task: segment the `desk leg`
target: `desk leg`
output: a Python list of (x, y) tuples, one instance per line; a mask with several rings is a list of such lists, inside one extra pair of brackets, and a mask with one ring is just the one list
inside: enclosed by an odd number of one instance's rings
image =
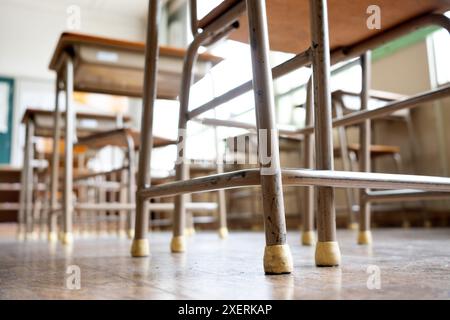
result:
[[(347, 137), (346, 128), (342, 126), (337, 128), (338, 134), (339, 145), (340, 153), (344, 171), (352, 171), (351, 168), (350, 158), (349, 154)], [(354, 196), (353, 197), (354, 191), (350, 188), (345, 188), (348, 218), (347, 229), (354, 230), (358, 229), (358, 224), (354, 222), (353, 214)], [(343, 98), (341, 96), (332, 102), (337, 118), (341, 118), (344, 116), (344, 112), (343, 108), (344, 104)]]
[(50, 208), (48, 218), (48, 242), (56, 242), (58, 238), (57, 235), (57, 221), (58, 215), (55, 210), (57, 210), (58, 206), (58, 201), (57, 196), (58, 190), (59, 168), (59, 145), (60, 137), (61, 117), (59, 103), (59, 95), (60, 91), (59, 84), (59, 75), (57, 75), (55, 91), (55, 108), (54, 115), (53, 142), (51, 176), (50, 180), (51, 186)]
[[(130, 186), (129, 185), (128, 180), (128, 175), (126, 171), (122, 170), (120, 174), (120, 180), (121, 186), (119, 194), (119, 199), (120, 203), (126, 203), (130, 202), (128, 195), (127, 197), (127, 192), (128, 188), (123, 187), (126, 185)], [(127, 220), (128, 214), (129, 213), (125, 210), (120, 210), (119, 213), (118, 230), (118, 234), (119, 238), (124, 238), (127, 236), (126, 233), (127, 227), (125, 224)], [(134, 234), (134, 230), (133, 228), (133, 232)]]
[(33, 119), (28, 119), (26, 126), (25, 146), (24, 153), (24, 157), (22, 173), (22, 180), (23, 196), (21, 196), (23, 203), (23, 227), (24, 237), (28, 240), (32, 238), (32, 230), (33, 199), (33, 170), (32, 166), (33, 154), (34, 149), (33, 148), (34, 124)]
[(261, 182), (261, 186), (266, 242), (264, 257), (264, 270), (266, 274), (278, 274), (289, 273), (293, 271), (293, 263), (290, 249), (286, 241), (286, 230), (283, 195), (279, 154), (278, 137), (274, 115), (274, 102), (273, 87), (269, 57), (269, 47), (265, 0), (247, 0), (247, 9), (251, 50), (253, 81), (253, 86), (258, 133), (258, 141)]
[[(186, 221), (185, 225), (186, 225), (185, 231), (185, 235), (188, 236), (194, 236), (196, 232), (195, 228), (194, 219), (194, 213), (191, 211), (186, 211)], [(192, 196), (191, 194), (187, 194), (185, 197), (185, 201), (188, 203), (192, 203)], [(186, 179), (190, 179), (190, 174), (186, 174), (188, 175), (184, 178)], [(191, 169), (186, 170), (189, 172), (190, 170)]]
[[(315, 134), (316, 170), (333, 170), (333, 153), (331, 103), (331, 96), (329, 84), (330, 70), (330, 60), (329, 45), (327, 4), (326, 0), (310, 0), (310, 8), (312, 43), (311, 47), (312, 54), (313, 77), (315, 116)], [(332, 187), (320, 187), (316, 188), (317, 194), (317, 217), (318, 241), (316, 246), (315, 259), (317, 266), (335, 266), (340, 264), (340, 251), (336, 236), (336, 220), (334, 202), (334, 191)]]
[(65, 142), (64, 155), (65, 159), (64, 168), (63, 208), (63, 229), (62, 244), (69, 245), (73, 243), (72, 223), (73, 215), (73, 200), (72, 196), (73, 188), (73, 148), (75, 120), (75, 113), (73, 109), (73, 62), (71, 58), (67, 58), (66, 65), (66, 76), (65, 87), (66, 95), (65, 97), (66, 101), (65, 124)]
[[(304, 207), (303, 211), (302, 236), (301, 241), (304, 246), (311, 246), (315, 245), (314, 220), (314, 187), (308, 186), (303, 188), (305, 189), (304, 197)], [(305, 168), (314, 169), (314, 134), (308, 134), (304, 136), (304, 164)], [(314, 123), (314, 108), (313, 103), (312, 80), (312, 76), (307, 84), (306, 113), (306, 125), (311, 127)]]
[[(153, 125), (153, 113), (156, 97), (156, 89), (157, 61), (159, 52), (158, 41), (158, 22), (160, 14), (160, 0), (149, 1), (149, 6), (146, 45), (144, 80), (144, 90), (141, 125), (141, 135), (138, 172), (137, 179), (137, 192), (143, 189), (151, 183), (150, 168), (152, 145), (153, 147), (153, 137), (152, 133)], [(136, 213), (135, 234), (131, 249), (131, 255), (135, 257), (149, 256), (149, 244), (147, 236), (149, 220), (148, 201), (137, 196), (136, 205)]]
[[(135, 191), (136, 193), (135, 170), (135, 147), (133, 139), (131, 136), (127, 136), (127, 146), (128, 168), (128, 201), (131, 205), (136, 203)], [(129, 239), (133, 239), (135, 230), (135, 212), (129, 209), (127, 217), (127, 233)]]
[[(18, 223), (17, 236), (17, 240), (22, 241), (25, 239), (26, 228), (25, 227), (25, 216), (26, 198), (25, 193), (26, 187), (25, 189), (26, 181), (25, 182), (26, 172), (25, 159), (27, 156), (27, 140), (25, 140), (25, 145), (23, 150), (24, 156), (23, 165), (21, 171), (21, 176), (20, 180), (21, 182), (21, 186), (19, 196), (19, 204)], [(27, 139), (27, 132), (24, 139)]]
[[(176, 176), (177, 181), (189, 179), (189, 167), (186, 163), (185, 154), (187, 134), (186, 135), (187, 123), (187, 115), (189, 102), (190, 90), (193, 75), (192, 71), (198, 55), (198, 44), (195, 40), (189, 47), (184, 62), (180, 95), (180, 102), (177, 151)], [(175, 196), (173, 223), (173, 237), (171, 243), (171, 252), (185, 252), (185, 238), (186, 214), (185, 203), (191, 196), (184, 194)]]
[[(219, 224), (219, 238), (224, 239), (228, 237), (227, 219), (226, 204), (226, 197), (224, 189), (220, 189), (217, 193), (218, 204)], [(222, 174), (224, 171), (223, 159), (223, 155), (220, 148), (220, 139), (218, 130), (218, 126), (214, 128), (215, 144), (216, 160), (217, 170), (217, 174)], [(216, 111), (214, 108), (214, 115), (216, 118)]]
[[(372, 237), (370, 229), (370, 214), (371, 208), (370, 203), (364, 200), (364, 196), (369, 189), (360, 189), (359, 193), (360, 205), (360, 218), (358, 238), (357, 240), (358, 244), (372, 244)], [(371, 120), (365, 120), (360, 126), (360, 159), (359, 157), (360, 165), (360, 171), (367, 172), (371, 172), (371, 155), (370, 151), (371, 139)], [(366, 52), (361, 58), (362, 78), (361, 105), (361, 110), (367, 110), (368, 108), (371, 70), (370, 62), (371, 64), (371, 56), (370, 52)]]

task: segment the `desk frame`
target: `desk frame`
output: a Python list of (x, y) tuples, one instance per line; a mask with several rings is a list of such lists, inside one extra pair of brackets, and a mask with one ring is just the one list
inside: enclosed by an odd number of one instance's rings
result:
[[(330, 53), (328, 39), (327, 8), (326, 0), (310, 0), (311, 16), (312, 45), (310, 49), (272, 69), (272, 77), (266, 60), (268, 51), (267, 26), (264, 0), (246, 0), (253, 65), (253, 80), (234, 89), (191, 111), (187, 108), (191, 80), (192, 66), (195, 62), (198, 49), (201, 45), (225, 36), (246, 8), (242, 0), (199, 33), (196, 29), (196, 23), (192, 23), (194, 38), (187, 53), (181, 90), (179, 131), (184, 130), (188, 121), (254, 88), (258, 129), (274, 130), (272, 80), (286, 74), (295, 69), (312, 64), (314, 77), (313, 85), (315, 117), (313, 126), (292, 132), (296, 135), (315, 132), (316, 170), (280, 170), (276, 142), (270, 146), (277, 171), (274, 175), (264, 177), (259, 170), (252, 169), (187, 180), (183, 164), (177, 166), (177, 177), (180, 181), (150, 188), (148, 164), (151, 150), (147, 147), (140, 157), (139, 176), (148, 175), (138, 183), (137, 200), (137, 220), (135, 237), (132, 247), (132, 256), (145, 256), (149, 254), (145, 213), (142, 207), (147, 198), (177, 195), (176, 223), (171, 247), (174, 252), (184, 251), (183, 225), (185, 216), (183, 208), (183, 194), (252, 185), (262, 185), (266, 228), (266, 248), (264, 260), (265, 273), (288, 273), (292, 271), (292, 259), (285, 241), (285, 231), (281, 177), (285, 185), (296, 185), (317, 186), (318, 226), (318, 239), (315, 258), (317, 266), (334, 266), (340, 264), (340, 253), (335, 230), (334, 187), (373, 188), (397, 189), (406, 188), (445, 192), (450, 192), (450, 178), (333, 171), (333, 152), (331, 134), (332, 127), (352, 123), (365, 123), (361, 128), (363, 156), (367, 158), (369, 120), (381, 114), (404, 108), (409, 108), (423, 102), (450, 95), (450, 86), (393, 103), (376, 111), (363, 110), (332, 122), (331, 113), (331, 94), (329, 86), (330, 65), (360, 55), (388, 41), (427, 25), (439, 25), (450, 31), (450, 20), (441, 14), (430, 14), (408, 21), (375, 36), (348, 47), (335, 50)], [(145, 79), (146, 86), (143, 109), (142, 145), (150, 145), (152, 137), (152, 110), (154, 105), (158, 49), (157, 29), (160, 1), (150, 1), (147, 37)], [(363, 105), (367, 107), (369, 70), (364, 70)], [(368, 217), (364, 214), (361, 232), (367, 232)], [(183, 160), (184, 140), (179, 139), (179, 150)], [(266, 201), (269, 197), (276, 206), (268, 206)], [(195, 8), (196, 0), (191, 0), (191, 8)], [(267, 218), (272, 219), (267, 225)], [(261, 171), (265, 166), (261, 163)]]

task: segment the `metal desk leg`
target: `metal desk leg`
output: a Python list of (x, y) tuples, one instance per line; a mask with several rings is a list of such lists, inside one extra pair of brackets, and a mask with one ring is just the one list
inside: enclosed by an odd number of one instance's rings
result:
[[(124, 187), (127, 183), (129, 187), (128, 180), (128, 175), (126, 171), (122, 170), (120, 174), (120, 180), (121, 186), (119, 194), (119, 199), (120, 203), (126, 203), (131, 201), (128, 199), (127, 192), (130, 189)], [(126, 210), (122, 210), (120, 211), (119, 212), (118, 231), (118, 235), (120, 238), (124, 238), (127, 236), (126, 231), (125, 232), (127, 226), (125, 226), (128, 214)], [(133, 232), (134, 234), (134, 230), (133, 228)], [(134, 239), (134, 235), (133, 233), (133, 237)]]
[(39, 176), (37, 170), (31, 170), (33, 171), (32, 178), (33, 176), (32, 188), (32, 192), (33, 196), (31, 197), (32, 201), (32, 213), (30, 222), (31, 238), (31, 239), (36, 240), (40, 239), (39, 238), (39, 231), (40, 212), (42, 204), (42, 202), (40, 198), (40, 192), (38, 188), (39, 184)]
[[(302, 236), (301, 241), (303, 245), (308, 246), (315, 245), (316, 242), (314, 229), (314, 187), (308, 186), (304, 188), (304, 201), (302, 231)], [(304, 164), (305, 168), (314, 169), (314, 134), (308, 134), (304, 136)], [(314, 107), (312, 87), (312, 76), (307, 84), (306, 113), (306, 126), (312, 126), (314, 122)]]
[[(346, 129), (343, 125), (337, 128), (338, 133), (339, 147), (344, 171), (352, 171), (351, 169), (350, 158), (348, 150), (348, 143)], [(358, 230), (358, 224), (354, 220), (353, 214), (354, 200), (354, 193), (352, 188), (346, 188), (345, 191), (346, 195), (346, 199), (348, 214), (348, 223), (347, 228), (351, 230)], [(342, 118), (344, 115), (343, 107), (344, 103), (342, 97), (339, 97), (337, 102), (335, 99), (332, 103), (337, 118)]]
[[(135, 195), (136, 190), (135, 173), (135, 146), (133, 138), (131, 136), (127, 136), (127, 147), (128, 169), (127, 175), (128, 177), (128, 189), (127, 187), (128, 195), (128, 203), (133, 204), (136, 202)], [(127, 214), (127, 234), (129, 239), (133, 239), (135, 230), (135, 213), (133, 210), (129, 210)]]
[(71, 58), (67, 56), (66, 65), (65, 97), (66, 101), (65, 124), (65, 142), (64, 155), (65, 159), (64, 164), (64, 177), (63, 200), (63, 210), (62, 214), (63, 218), (63, 227), (62, 244), (69, 245), (73, 243), (72, 223), (73, 215), (73, 199), (72, 195), (73, 189), (73, 149), (75, 120), (75, 113), (73, 109), (73, 62)]
[[(363, 245), (372, 243), (372, 235), (370, 229), (370, 213), (371, 207), (369, 202), (365, 200), (365, 194), (370, 190), (366, 189), (360, 189), (359, 193), (360, 205), (360, 217), (359, 230), (357, 242)], [(359, 157), (360, 165), (360, 171), (365, 172), (371, 172), (371, 156), (370, 152), (371, 138), (371, 120), (365, 120), (360, 126), (360, 159)], [(370, 96), (369, 95), (371, 76), (371, 56), (370, 52), (366, 52), (361, 58), (362, 78), (361, 105), (361, 110), (367, 110)]]
[(60, 138), (61, 116), (59, 103), (60, 83), (59, 75), (58, 74), (56, 79), (55, 94), (55, 102), (54, 119), (53, 138), (53, 142), (51, 176), (50, 181), (51, 187), (50, 208), (48, 218), (48, 242), (55, 242), (58, 240), (57, 233), (57, 218), (58, 216), (55, 210), (57, 209), (58, 205), (57, 193), (58, 193), (59, 164), (59, 142)]
[[(218, 213), (219, 217), (219, 238), (224, 239), (228, 237), (227, 218), (226, 203), (226, 199), (225, 190), (221, 189), (217, 192)], [(220, 139), (218, 130), (218, 126), (214, 127), (215, 147), (216, 158), (217, 174), (222, 174), (224, 171), (223, 159), (223, 155), (220, 148)], [(216, 119), (216, 109), (214, 109), (214, 116)]]
[[(186, 215), (185, 222), (186, 220), (185, 227), (185, 235), (189, 237), (192, 236), (194, 236), (196, 233), (194, 221), (194, 213), (191, 211), (186, 211)], [(192, 203), (192, 196), (191, 194), (187, 194), (185, 197), (185, 201), (188, 203)], [(187, 176), (186, 179), (189, 179), (190, 175)]]
[[(331, 96), (329, 84), (330, 70), (330, 61), (328, 27), (328, 17), (326, 0), (310, 0), (310, 9), (312, 41), (311, 49), (312, 51), (312, 56), (315, 116), (315, 132), (316, 166), (316, 170), (333, 170), (333, 151), (332, 128), (331, 121), (332, 117), (331, 110)], [(336, 220), (334, 202), (334, 191), (332, 187), (317, 187), (317, 208), (318, 214), (317, 219), (318, 237), (318, 241), (316, 246), (315, 259), (317, 266), (335, 266), (340, 264), (340, 251), (338, 243), (336, 239)]]
[[(158, 24), (160, 8), (160, 0), (149, 1), (149, 7), (147, 31), (145, 61), (144, 84), (144, 90), (141, 129), (141, 136), (137, 185), (137, 193), (151, 183), (150, 170), (151, 152), (153, 144), (153, 138), (152, 134), (153, 124), (153, 113), (156, 97), (156, 87), (157, 61), (159, 52), (158, 41)], [(149, 212), (146, 204), (148, 201), (137, 196), (136, 207), (136, 213), (135, 234), (131, 249), (131, 255), (135, 257), (149, 256), (149, 243), (147, 238), (149, 218)]]
[[(105, 210), (99, 210), (98, 213), (97, 235), (100, 237), (107, 236), (108, 226), (108, 218), (107, 211)], [(103, 186), (106, 181), (106, 177), (102, 176), (101, 176), (99, 177), (98, 178), (98, 203), (103, 204), (107, 203), (106, 202), (106, 193), (107, 193), (104, 187)]]
[(24, 157), (22, 173), (22, 188), (24, 189), (22, 198), (23, 202), (24, 231), (25, 239), (28, 240), (32, 238), (32, 230), (33, 199), (33, 170), (32, 163), (34, 151), (33, 146), (34, 127), (34, 123), (32, 119), (28, 119), (26, 123), (26, 131)]
[[(188, 48), (184, 61), (181, 85), (180, 94), (180, 105), (178, 131), (177, 156), (176, 171), (176, 180), (178, 181), (187, 179), (189, 175), (189, 167), (185, 160), (186, 143), (187, 116), (189, 103), (190, 89), (193, 78), (193, 66), (195, 65), (198, 55), (198, 50), (200, 45), (199, 38), (195, 38)], [(171, 252), (183, 252), (186, 250), (185, 239), (186, 213), (185, 204), (188, 198), (189, 197), (185, 194), (175, 196), (173, 223), (173, 237), (171, 243)]]
[(286, 241), (286, 229), (279, 154), (278, 137), (274, 115), (274, 103), (273, 86), (269, 58), (269, 46), (265, 0), (247, 0), (247, 10), (249, 25), (253, 78), (253, 86), (258, 133), (258, 142), (260, 166), (262, 200), (263, 204), (266, 244), (264, 255), (264, 270), (266, 274), (279, 274), (293, 272), (293, 263), (290, 249)]

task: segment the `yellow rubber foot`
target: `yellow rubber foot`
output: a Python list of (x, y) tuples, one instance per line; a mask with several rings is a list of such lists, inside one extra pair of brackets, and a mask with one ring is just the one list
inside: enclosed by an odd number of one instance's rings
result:
[(62, 244), (65, 245), (69, 245), (73, 244), (73, 234), (69, 232), (65, 233), (63, 233), (62, 240)]
[(37, 232), (29, 232), (25, 234), (25, 238), (26, 240), (30, 240), (35, 241), (33, 240), (38, 240), (39, 237)]
[(135, 231), (134, 229), (130, 229), (128, 230), (127, 231), (127, 235), (128, 239), (134, 239)]
[(186, 248), (185, 244), (185, 240), (184, 236), (174, 236), (171, 241), (171, 246), (170, 244), (171, 250), (171, 252), (176, 253), (180, 253), (185, 252)]
[(22, 232), (18, 232), (17, 235), (17, 240), (20, 241), (24, 241), (25, 239), (25, 234)]
[(293, 270), (293, 262), (291, 253), (289, 245), (285, 244), (283, 245), (274, 245), (265, 247), (264, 256), (264, 270), (266, 274), (290, 274)]
[(403, 221), (402, 226), (402, 228), (407, 229), (409, 229), (411, 226), (410, 222), (408, 220), (404, 220), (406, 221)]
[(315, 245), (316, 240), (315, 237), (315, 232), (311, 230), (307, 231), (303, 231), (302, 233), (302, 237), (301, 239), (302, 245), (307, 246), (311, 246)]
[(57, 232), (53, 231), (54, 232), (48, 232), (47, 237), (48, 242), (53, 243), (57, 242), (58, 241), (58, 237)]
[(191, 236), (195, 235), (196, 231), (195, 232), (195, 228), (191, 227), (192, 228), (186, 228), (185, 231), (185, 235), (187, 236)]
[(109, 233), (108, 235), (108, 231), (104, 230), (100, 231), (98, 235), (100, 237), (104, 237), (102, 238), (107, 237), (108, 237)]
[(316, 245), (315, 258), (315, 262), (317, 266), (325, 267), (338, 266), (341, 261), (341, 256), (339, 246), (337, 241), (320, 242), (319, 240)]
[(86, 230), (85, 230), (81, 232), (81, 237), (84, 238), (89, 238), (90, 236), (90, 232)]
[(359, 224), (355, 222), (351, 222), (353, 223), (349, 223), (347, 227), (350, 230), (358, 230), (359, 228)]
[(222, 239), (226, 239), (228, 237), (229, 231), (228, 233), (228, 228), (224, 227), (220, 227), (222, 228), (219, 228), (219, 237)]
[(150, 252), (149, 247), (149, 243), (148, 239), (133, 239), (132, 245), (131, 248), (131, 255), (134, 257), (144, 257), (148, 256)]
[(368, 245), (372, 244), (372, 234), (370, 230), (365, 230), (363, 231), (359, 231), (358, 235), (357, 242), (359, 245)]

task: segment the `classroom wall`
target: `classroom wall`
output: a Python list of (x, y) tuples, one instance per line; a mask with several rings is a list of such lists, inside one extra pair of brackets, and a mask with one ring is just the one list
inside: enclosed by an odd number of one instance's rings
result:
[[(450, 118), (450, 99), (444, 99), (437, 102), (424, 104), (411, 110), (414, 135), (413, 143), (410, 142), (405, 125), (399, 122), (388, 121), (381, 123), (377, 123), (374, 129), (374, 140), (381, 143), (399, 145), (404, 165), (403, 172), (413, 174), (449, 176), (450, 156), (448, 145), (450, 141), (450, 129), (446, 124)], [(434, 82), (429, 58), (427, 42), (424, 40), (374, 62), (372, 69), (372, 88), (380, 90), (385, 90), (410, 95), (431, 90)], [(441, 210), (448, 210), (450, 206), (449, 201), (432, 201), (425, 204), (428, 209)], [(377, 171), (394, 172), (393, 164), (386, 159), (377, 162)]]
[[(24, 109), (28, 106), (34, 106), (52, 109), (54, 101), (54, 73), (48, 70), (48, 65), (59, 36), (64, 31), (68, 31), (70, 14), (66, 11), (73, 4), (79, 6), (81, 15), (80, 29), (73, 31), (138, 41), (143, 41), (145, 37), (145, 30), (146, 2), (135, 1), (124, 6), (120, 0), (97, 1), (75, 0), (44, 0), (40, 1), (28, 0), (1, 0), (0, 5), (0, 76), (15, 78), (15, 90), (13, 124), (12, 141), (13, 148), (11, 156), (13, 165), (21, 165), (22, 161), (21, 150), (23, 143), (24, 129), (19, 125)], [(123, 9), (119, 10), (121, 4)]]

